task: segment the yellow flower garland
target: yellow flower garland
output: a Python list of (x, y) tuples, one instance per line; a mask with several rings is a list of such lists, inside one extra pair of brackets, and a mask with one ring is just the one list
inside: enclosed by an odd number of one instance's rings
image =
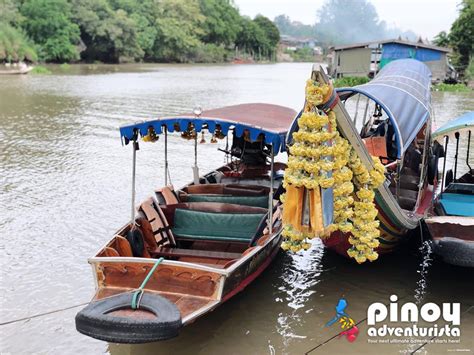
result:
[[(284, 187), (291, 185), (298, 187), (304, 187), (309, 190), (320, 188), (333, 188), (334, 204), (334, 222), (322, 234), (318, 235), (310, 230), (304, 231), (289, 224), (284, 226), (282, 234), (284, 238), (282, 249), (295, 252), (308, 249), (311, 245), (306, 241), (315, 237), (324, 237), (337, 230), (352, 234), (349, 238), (349, 243), (353, 246), (346, 252), (359, 263), (376, 260), (379, 255), (373, 250), (379, 246), (379, 222), (375, 220), (378, 213), (374, 203), (375, 194), (373, 190), (377, 188), (384, 180), (384, 168), (379, 159), (374, 157), (374, 170), (368, 171), (346, 139), (338, 133), (335, 113), (331, 110), (327, 115), (316, 109), (333, 89), (327, 85), (320, 86), (317, 82), (308, 79), (306, 87), (306, 102), (304, 111), (298, 120), (299, 131), (293, 133), (294, 144), (290, 148), (290, 154), (284, 180)], [(283, 194), (282, 201), (285, 209), (285, 198)], [(332, 172), (332, 176), (328, 176), (328, 172)], [(357, 190), (354, 196), (355, 186)]]

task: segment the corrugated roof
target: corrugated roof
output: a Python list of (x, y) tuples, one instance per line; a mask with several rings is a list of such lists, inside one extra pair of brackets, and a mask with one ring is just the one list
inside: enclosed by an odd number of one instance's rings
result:
[(336, 51), (368, 47), (372, 45), (395, 43), (410, 46), (424, 48), (449, 53), (447, 52), (451, 52), (451, 49), (443, 47), (440, 47), (423, 43), (413, 42), (396, 39), (389, 39), (391, 40), (376, 41), (361, 43), (357, 43), (349, 45), (331, 47)]

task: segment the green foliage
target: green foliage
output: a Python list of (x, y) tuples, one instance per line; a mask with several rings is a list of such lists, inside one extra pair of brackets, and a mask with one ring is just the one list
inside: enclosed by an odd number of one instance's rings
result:
[(276, 26), (267, 18), (260, 15), (253, 20), (247, 17), (243, 17), (241, 21), (241, 29), (238, 35), (235, 43), (238, 48), (258, 58), (258, 59), (267, 58), (271, 59), (276, 50), (279, 38), (279, 32)]
[(452, 92), (468, 92), (472, 91), (470, 88), (465, 85), (460, 83), (456, 84), (450, 84), (440, 83), (433, 86), (433, 90), (435, 91)]
[(15, 3), (14, 0), (0, 0), (0, 23), (6, 23), (14, 26), (21, 23), (24, 19), (20, 12), (18, 8), (18, 2)]
[(276, 48), (279, 42), (280, 38), (280, 34), (278, 29), (274, 23), (266, 17), (261, 15), (257, 15), (253, 21), (263, 30), (265, 39), (263, 42), (264, 47), (263, 48), (264, 55), (270, 57), (273, 55)]
[(33, 45), (29, 42), (23, 32), (13, 27), (5, 22), (0, 22), (0, 61), (15, 62), (27, 60), (33, 62), (37, 60), (37, 55)]
[(201, 40), (206, 43), (222, 44), (228, 46), (234, 43), (240, 30), (240, 15), (237, 9), (232, 4), (230, 0), (201, 0), (199, 1), (201, 13), (205, 15), (205, 19), (202, 26), (204, 31)]
[(349, 77), (344, 77), (334, 80), (334, 86), (337, 87), (351, 87), (364, 84), (370, 81), (368, 80), (371, 80), (367, 77), (355, 77), (347, 76)]
[(442, 31), (436, 35), (433, 40), (433, 43), (437, 46), (444, 47), (448, 47), (450, 44), (448, 33), (446, 31)]
[[(10, 26), (7, 32), (0, 33), (0, 54), (9, 58), (18, 58), (17, 43), (26, 43), (30, 40), (35, 44), (24, 47), (37, 48), (41, 61), (65, 63), (81, 59), (88, 62), (99, 62), (117, 63), (139, 61), (187, 62), (214, 62), (231, 60), (236, 45), (260, 58), (273, 57), (278, 44), (279, 32), (270, 20), (262, 16), (258, 16), (253, 20), (241, 17), (232, 0), (0, 0), (0, 23)], [(12, 31), (16, 31), (14, 39), (12, 43)], [(243, 33), (244, 39), (238, 38)], [(36, 57), (28, 52), (29, 57)]]
[(458, 55), (454, 63), (460, 71), (464, 71), (468, 66), (474, 51), (474, 0), (462, 0), (459, 16), (452, 25), (448, 40)]
[(30, 73), (32, 74), (39, 75), (49, 75), (53, 73), (50, 70), (43, 66), (37, 65), (32, 69)]
[(201, 43), (199, 38), (203, 35), (202, 24), (205, 18), (200, 12), (199, 4), (197, 0), (162, 0), (160, 4), (159, 13), (155, 23), (158, 30), (157, 40), (154, 47), (155, 57), (159, 60), (178, 62), (186, 62), (188, 53), (190, 53)]
[(285, 52), (288, 54), (292, 57), (294, 61), (299, 62), (314, 62), (315, 56), (314, 58), (313, 49), (308, 47), (302, 47), (304, 48), (299, 48), (294, 51), (289, 50)]
[(233, 52), (228, 50), (221, 45), (221, 46), (209, 43), (205, 43), (197, 46), (193, 50), (189, 55), (189, 61), (196, 63), (220, 63), (228, 61)]
[(286, 35), (291, 36), (297, 38), (311, 37), (315, 37), (316, 30), (316, 26), (307, 25), (300, 22), (295, 21), (291, 21), (291, 19), (286, 15), (281, 15), (277, 16), (274, 20), (274, 24), (278, 27), (280, 33)]
[[(150, 43), (147, 44), (147, 34), (144, 34), (150, 25), (147, 18), (143, 17), (138, 14), (134, 17), (129, 16), (125, 10), (121, 9), (114, 9), (107, 0), (76, 0), (74, 8), (73, 17), (75, 21), (79, 25), (82, 40), (86, 46), (85, 50), (81, 53), (81, 57), (87, 61), (91, 61), (98, 60), (106, 62), (126, 62), (140, 60), (144, 57), (145, 51), (140, 45), (144, 45), (145, 49), (150, 50)], [(151, 41), (154, 42), (154, 36)], [(140, 26), (136, 24), (140, 22)]]
[(471, 56), (471, 58), (468, 66), (465, 72), (465, 78), (468, 80), (474, 80), (474, 56)]
[(377, 36), (382, 30), (375, 7), (367, 0), (327, 0), (318, 12), (319, 22), (316, 29), (319, 36), (325, 39), (329, 43), (343, 44), (374, 40), (374, 36)]
[(21, 12), (25, 19), (22, 24), (27, 33), (39, 46), (39, 53), (42, 60), (54, 62), (60, 62), (76, 60), (80, 57), (76, 46), (80, 40), (80, 36), (79, 27), (71, 21), (71, 9), (69, 3), (65, 0), (26, 0), (21, 7)]

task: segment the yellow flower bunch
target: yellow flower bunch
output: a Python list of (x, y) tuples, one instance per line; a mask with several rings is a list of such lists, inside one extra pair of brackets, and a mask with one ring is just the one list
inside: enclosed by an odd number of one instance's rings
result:
[(299, 127), (303, 127), (312, 130), (319, 130), (321, 129), (329, 123), (329, 120), (327, 116), (318, 115), (316, 112), (304, 112), (298, 120)]
[(350, 155), (349, 164), (354, 174), (354, 182), (358, 188), (356, 194), (358, 201), (354, 202), (354, 217), (352, 221), (354, 228), (352, 231), (353, 236), (349, 238), (349, 242), (352, 246), (347, 252), (350, 257), (353, 257), (359, 264), (367, 260), (372, 261), (378, 259), (378, 253), (373, 250), (379, 246), (378, 236), (380, 236), (379, 225), (379, 221), (375, 220), (378, 214), (377, 210), (374, 203), (375, 195), (374, 189), (378, 188), (384, 180), (384, 168), (378, 158), (373, 157), (374, 165), (374, 169), (369, 172), (362, 163), (356, 153), (353, 150)]
[(306, 104), (305, 111), (310, 111), (317, 106), (323, 103), (323, 99), (327, 96), (331, 89), (328, 85), (323, 85), (321, 86), (316, 82), (310, 79), (306, 82)]
[[(342, 137), (337, 129), (336, 115), (332, 110), (326, 115), (318, 110), (317, 106), (323, 103), (324, 98), (328, 97), (332, 88), (327, 85), (321, 86), (312, 80), (308, 80), (306, 87), (306, 101), (304, 112), (298, 120), (299, 131), (293, 133), (294, 144), (290, 149), (288, 167), (285, 172), (284, 187), (291, 185), (308, 189), (333, 188), (334, 206), (334, 223), (325, 229), (324, 235), (328, 235), (334, 231), (339, 230), (344, 233), (351, 233), (349, 243), (353, 246), (346, 252), (359, 263), (376, 260), (379, 255), (373, 250), (379, 246), (379, 223), (376, 219), (378, 212), (374, 203), (375, 194), (373, 190), (377, 188), (385, 179), (383, 166), (378, 159), (374, 157), (374, 169), (368, 171), (346, 139)], [(285, 225), (282, 234), (283, 238), (282, 249), (296, 252), (302, 249), (308, 249), (311, 245), (306, 241), (316, 236), (311, 231), (301, 232), (290, 225)]]
[(287, 225), (283, 228), (282, 235), (284, 239), (281, 245), (281, 247), (284, 251), (289, 250), (293, 252), (297, 252), (301, 250), (301, 249), (306, 250), (310, 248), (311, 244), (306, 241), (306, 238), (311, 238), (311, 236), (305, 233), (300, 232)]

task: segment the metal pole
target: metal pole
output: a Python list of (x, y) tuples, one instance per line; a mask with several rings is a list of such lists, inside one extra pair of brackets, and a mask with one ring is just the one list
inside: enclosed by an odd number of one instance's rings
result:
[(197, 131), (194, 138), (194, 164), (196, 168), (197, 166)]
[(167, 130), (167, 126), (165, 126), (164, 130), (165, 152), (165, 186), (168, 186), (168, 153)]
[(445, 179), (445, 172), (447, 156), (447, 149), (449, 140), (449, 136), (446, 136), (444, 150), (443, 168), (442, 175), (441, 186), (440, 184), (441, 188), (440, 192), (441, 190), (442, 192), (443, 188)]
[(274, 173), (273, 171), (274, 167), (274, 154), (273, 150), (274, 148), (272, 143), (271, 153), (270, 174), (270, 184), (269, 199), (268, 204), (269, 202), (268, 223), (268, 230), (270, 235), (272, 234), (273, 230), (272, 222), (273, 218), (273, 193)]
[(197, 164), (197, 131), (194, 138), (194, 159), (194, 166), (192, 170), (193, 170), (193, 180), (195, 185), (199, 184), (200, 183), (199, 178), (199, 170)]
[(470, 149), (471, 132), (469, 129), (468, 134), (468, 139), (467, 150), (466, 163), (471, 173), (472, 169), (469, 163)]
[(357, 123), (358, 112), (359, 108), (360, 96), (362, 95), (358, 94), (357, 97), (356, 108), (354, 117), (353, 122), (355, 127)]
[(135, 207), (136, 187), (135, 189), (136, 183), (136, 152), (139, 148), (138, 143), (137, 141), (133, 141), (132, 146), (133, 144), (133, 148), (132, 169), (132, 189), (131, 210), (131, 220), (132, 226), (134, 225), (135, 217)]
[(457, 132), (455, 133), (456, 143), (455, 162), (454, 171), (454, 181), (456, 180), (457, 172), (458, 156), (459, 144), (459, 140), (460, 136), (459, 132)]

